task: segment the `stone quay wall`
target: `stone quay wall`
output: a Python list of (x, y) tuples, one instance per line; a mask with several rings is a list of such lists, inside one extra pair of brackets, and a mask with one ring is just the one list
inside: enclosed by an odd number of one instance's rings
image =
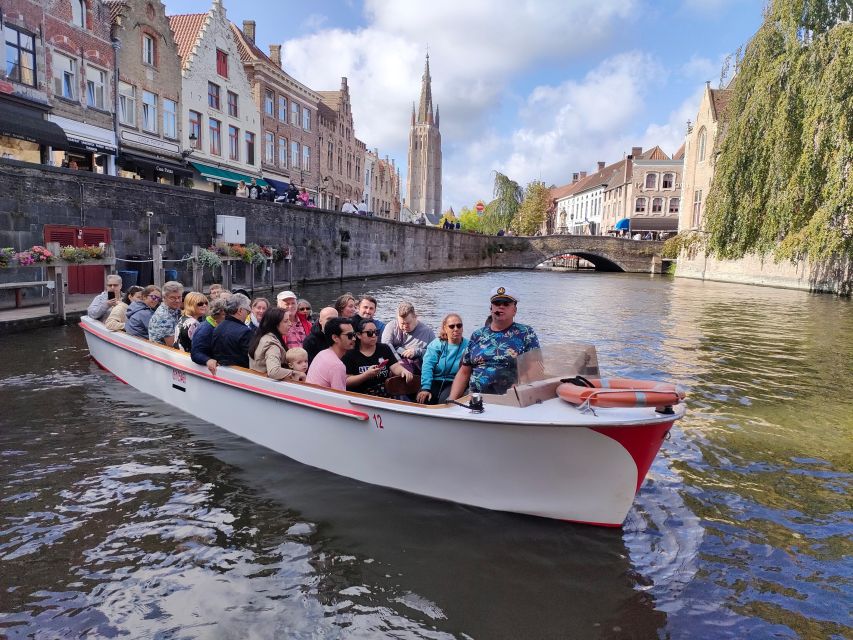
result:
[[(86, 172), (3, 160), (0, 164), (0, 245), (20, 249), (44, 243), (44, 224), (110, 228), (117, 256), (149, 255), (149, 238), (155, 243), (159, 231), (165, 239), (165, 258), (178, 259), (190, 253), (193, 245), (208, 247), (214, 240), (217, 214), (246, 218), (246, 242), (270, 245), (286, 245), (292, 248), (292, 278), (294, 282), (469, 269), (533, 267), (524, 261), (529, 242), (526, 238), (498, 238), (329, 211), (295, 207)], [(178, 277), (186, 284), (191, 283), (191, 272), (185, 262), (178, 269)], [(276, 281), (287, 281), (286, 266), (283, 261), (277, 264)], [(0, 275), (1, 282), (19, 280), (10, 268)], [(135, 268), (119, 261), (117, 268)], [(211, 274), (206, 273), (206, 282), (212, 281)]]
[(678, 258), (675, 276), (703, 280), (795, 289), (817, 292), (833, 293), (844, 296), (850, 296), (853, 291), (853, 259), (846, 257), (820, 262), (812, 262), (804, 260), (796, 262), (786, 261), (775, 262), (772, 257), (749, 255), (737, 260), (722, 260), (708, 256), (700, 251), (693, 256), (684, 250)]

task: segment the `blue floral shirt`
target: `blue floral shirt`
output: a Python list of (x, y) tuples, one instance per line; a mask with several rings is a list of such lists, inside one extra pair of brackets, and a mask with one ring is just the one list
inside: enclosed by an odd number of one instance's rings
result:
[(517, 357), (522, 354), (540, 348), (538, 337), (530, 326), (513, 322), (505, 331), (495, 331), (487, 326), (475, 330), (471, 336), (468, 346), (462, 357), (462, 364), (473, 367), (469, 387), (472, 392), (503, 394), (517, 381)]
[(163, 343), (166, 337), (173, 336), (175, 327), (181, 316), (181, 309), (170, 309), (165, 303), (161, 303), (155, 311), (148, 323), (148, 337), (150, 341)]

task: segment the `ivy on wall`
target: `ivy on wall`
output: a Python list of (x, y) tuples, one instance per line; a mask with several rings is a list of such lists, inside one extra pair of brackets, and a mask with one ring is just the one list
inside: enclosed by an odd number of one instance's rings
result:
[(720, 131), (721, 139), (713, 183), (708, 197), (706, 215), (709, 251), (722, 258), (739, 258), (748, 253), (772, 254), (777, 258), (818, 260), (841, 255), (853, 255), (853, 186), (850, 173), (853, 168), (853, 28), (853, 3), (849, 0), (772, 0), (765, 12), (764, 22), (748, 45), (731, 85), (732, 93), (726, 125)]

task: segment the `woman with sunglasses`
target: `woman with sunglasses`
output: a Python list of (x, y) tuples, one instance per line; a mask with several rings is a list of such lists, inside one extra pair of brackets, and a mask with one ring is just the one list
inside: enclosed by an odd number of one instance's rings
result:
[(389, 345), (379, 342), (379, 333), (373, 320), (365, 319), (358, 326), (356, 330), (357, 343), (355, 348), (346, 353), (343, 358), (347, 374), (347, 390), (374, 396), (388, 397), (384, 384), (389, 377), (389, 371), (395, 375), (403, 376), (408, 383), (413, 377), (412, 373), (405, 369)]
[(175, 340), (174, 344), (178, 346), (182, 351), (191, 352), (192, 338), (200, 323), (207, 316), (209, 305), (208, 299), (204, 294), (197, 292), (189, 292), (184, 299), (183, 313), (176, 325), (174, 334)]
[(156, 308), (159, 306), (162, 296), (159, 288), (154, 285), (148, 285), (142, 292), (142, 300), (133, 301), (129, 306), (126, 315), (125, 332), (131, 335), (148, 339), (148, 324)]
[(455, 313), (450, 313), (444, 317), (438, 337), (429, 344), (424, 355), (421, 376), (421, 390), (417, 396), (417, 402), (434, 404), (446, 402), (451, 390), (452, 384), (460, 365), (462, 356), (469, 341), (463, 337), (463, 323), (461, 317)]

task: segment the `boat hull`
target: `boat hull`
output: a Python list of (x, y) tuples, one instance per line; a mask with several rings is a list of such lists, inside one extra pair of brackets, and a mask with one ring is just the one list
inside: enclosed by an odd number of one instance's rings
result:
[(238, 368), (220, 367), (215, 378), (208, 370), (193, 363), (186, 354), (119, 333), (108, 332), (101, 324), (85, 318), (81, 322), (93, 360), (130, 386), (224, 429), (305, 464), (369, 483), (477, 507), (608, 526), (621, 526), (664, 436), (683, 410), (671, 416), (620, 411), (614, 425), (599, 416), (579, 416), (577, 410), (556, 399), (531, 408), (489, 406), (478, 416), (459, 406), (425, 407), (338, 392), (305, 384), (277, 382)]

